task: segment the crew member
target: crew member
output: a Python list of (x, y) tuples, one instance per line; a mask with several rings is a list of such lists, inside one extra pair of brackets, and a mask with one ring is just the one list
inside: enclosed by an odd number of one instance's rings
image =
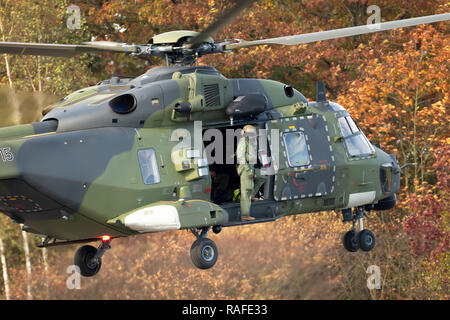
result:
[(241, 186), (240, 191), (241, 220), (246, 221), (255, 219), (250, 216), (251, 201), (266, 179), (261, 174), (259, 169), (255, 169), (255, 164), (257, 164), (257, 139), (256, 128), (251, 125), (246, 125), (241, 132), (242, 136), (238, 143), (237, 150), (237, 157), (238, 165), (237, 172), (240, 177)]

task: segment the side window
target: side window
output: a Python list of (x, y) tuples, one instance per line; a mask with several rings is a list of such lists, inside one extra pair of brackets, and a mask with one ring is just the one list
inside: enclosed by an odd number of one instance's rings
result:
[(347, 149), (347, 151), (351, 157), (365, 156), (369, 155), (373, 153), (373, 150), (369, 143), (365, 137), (362, 133), (360, 133), (355, 135), (345, 138), (345, 142)]
[(338, 118), (338, 122), (343, 136), (345, 145), (348, 153), (350, 157), (354, 157), (367, 156), (373, 154), (374, 150), (370, 143), (365, 136), (359, 129), (351, 118), (350, 116), (346, 116)]
[(285, 143), (288, 161), (290, 166), (293, 167), (306, 166), (310, 164), (310, 159), (306, 143), (305, 137), (303, 133), (299, 131), (295, 132), (289, 132), (283, 134), (283, 138)]
[(142, 176), (144, 184), (148, 185), (152, 184), (161, 183), (160, 173), (159, 175), (158, 165), (154, 149), (144, 149), (138, 151), (138, 157)]

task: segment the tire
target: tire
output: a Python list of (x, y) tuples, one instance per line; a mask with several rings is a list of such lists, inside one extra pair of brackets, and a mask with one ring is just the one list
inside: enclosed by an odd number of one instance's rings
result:
[(376, 243), (375, 236), (372, 231), (365, 229), (358, 233), (358, 240), (361, 250), (365, 251), (369, 251), (373, 249)]
[(347, 250), (350, 252), (354, 252), (358, 251), (359, 247), (360, 247), (358, 239), (358, 235), (355, 230), (351, 230), (347, 232), (346, 232), (343, 238), (343, 244), (346, 250)]
[(208, 269), (214, 266), (217, 260), (218, 256), (218, 252), (216, 244), (211, 240), (207, 238), (198, 238), (193, 244), (190, 251), (191, 259), (193, 263), (197, 268), (202, 269)]
[(76, 251), (74, 259), (74, 264), (79, 267), (81, 275), (85, 277), (90, 277), (96, 275), (100, 269), (102, 264), (99, 258), (97, 262), (93, 262), (92, 259), (97, 253), (97, 250), (94, 246), (86, 245), (81, 247)]

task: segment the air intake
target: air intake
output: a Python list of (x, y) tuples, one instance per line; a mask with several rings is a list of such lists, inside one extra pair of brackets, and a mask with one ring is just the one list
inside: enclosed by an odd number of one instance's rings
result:
[(203, 89), (204, 93), (206, 107), (219, 106), (220, 104), (220, 96), (219, 85), (217, 84), (206, 84), (208, 85), (204, 85)]
[(131, 112), (135, 110), (136, 108), (136, 100), (134, 96), (130, 94), (125, 94), (118, 96), (111, 100), (109, 103), (110, 106), (113, 111), (120, 114), (126, 114)]

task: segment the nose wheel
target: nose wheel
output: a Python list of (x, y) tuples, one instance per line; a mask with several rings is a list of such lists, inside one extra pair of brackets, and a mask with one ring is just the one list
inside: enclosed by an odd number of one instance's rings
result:
[[(343, 240), (343, 244), (345, 249), (351, 252), (355, 252), (360, 249), (367, 252), (372, 250), (375, 246), (376, 240), (374, 233), (368, 229), (364, 229), (363, 218), (364, 220), (364, 209), (361, 207), (359, 207), (354, 210), (352, 214), (350, 209), (343, 210), (344, 222), (348, 221), (352, 221), (352, 229), (344, 234)], [(356, 229), (356, 223), (358, 220), (358, 225), (359, 233)]]
[(207, 234), (210, 228), (204, 228), (200, 231), (196, 229), (191, 229), (192, 233), (196, 236), (197, 240), (192, 244), (190, 251), (191, 260), (196, 267), (200, 269), (208, 269), (214, 266), (217, 261), (218, 255), (218, 250), (216, 244), (212, 240), (207, 238)]

